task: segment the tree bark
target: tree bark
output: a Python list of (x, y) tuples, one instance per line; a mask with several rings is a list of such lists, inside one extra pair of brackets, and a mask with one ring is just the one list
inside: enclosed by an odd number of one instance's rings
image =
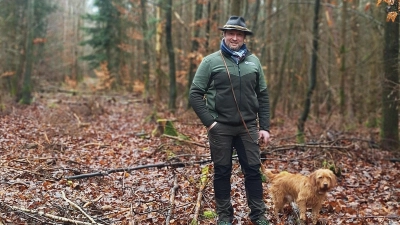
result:
[(162, 69), (162, 64), (161, 60), (162, 58), (161, 54), (162, 54), (161, 50), (162, 42), (162, 33), (161, 12), (161, 6), (156, 7), (156, 15), (157, 21), (156, 30), (155, 52), (156, 62), (156, 87), (155, 100), (156, 104), (154, 105), (157, 105), (159, 100), (160, 100), (162, 95), (161, 93), (161, 89), (164, 77), (164, 73)]
[(144, 59), (142, 63), (143, 67), (144, 85), (144, 87), (143, 96), (146, 102), (149, 100), (150, 82), (150, 46), (148, 38), (149, 38), (148, 31), (147, 19), (147, 15), (146, 8), (147, 0), (142, 0), (140, 1), (141, 9), (141, 25), (143, 34), (144, 54)]
[[(257, 31), (259, 25), (258, 23), (258, 19), (261, 6), (261, 0), (256, 0), (256, 5), (254, 6), (254, 10), (249, 10), (250, 12), (245, 13), (252, 16), (248, 16), (244, 19), (251, 21), (249, 21), (251, 25), (251, 29), (254, 34), (258, 36)], [(249, 49), (254, 52), (257, 45), (256, 44), (253, 40), (251, 43), (250, 41)], [(260, 38), (262, 37), (260, 36), (259, 36)]]
[[(192, 43), (191, 52), (189, 69), (188, 74), (188, 85), (187, 90), (189, 90), (193, 80), (195, 72), (195, 68), (197, 68), (197, 57), (199, 45), (198, 39), (199, 41), (200, 35), (199, 37), (200, 32), (200, 28), (201, 28), (199, 24), (196, 24), (194, 28), (194, 33)], [(195, 14), (195, 22), (194, 24), (200, 20), (202, 15), (203, 9), (203, 4), (198, 0), (196, 1)], [(190, 108), (190, 103), (188, 103), (188, 108)], [(185, 92), (188, 93), (188, 92), (189, 91)], [(185, 95), (188, 96), (188, 95), (189, 94)]]
[(394, 22), (386, 22), (385, 26), (384, 43), (385, 43), (383, 55), (384, 63), (384, 74), (382, 82), (382, 114), (381, 137), (381, 147), (388, 150), (395, 150), (400, 151), (399, 146), (399, 115), (398, 117), (399, 111), (398, 107), (399, 91), (398, 87), (399, 81), (399, 32), (399, 15)]
[(347, 22), (347, 1), (343, 1), (342, 4), (342, 12), (341, 37), (340, 56), (340, 104), (340, 113), (342, 117), (340, 118), (345, 119), (346, 115), (346, 92), (345, 94), (347, 76), (346, 65), (346, 54), (347, 50), (346, 39), (347, 28), (346, 30)]
[(172, 37), (172, 0), (167, 0), (166, 5), (166, 29), (165, 27), (166, 34), (166, 45), (168, 53), (169, 63), (169, 78), (170, 82), (169, 89), (170, 87), (169, 94), (169, 108), (171, 111), (175, 111), (176, 107), (176, 98), (177, 94), (176, 85), (176, 78), (175, 59), (175, 55)]
[(33, 64), (33, 49), (34, 25), (34, 4), (35, 4), (34, 0), (30, 0), (29, 2), (28, 0), (27, 11), (27, 28), (26, 49), (25, 47), (26, 53), (25, 70), (24, 75), (23, 84), (20, 102), (24, 104), (30, 104), (32, 99), (32, 95), (31, 93), (32, 89), (31, 76)]
[(281, 63), (279, 72), (278, 77), (278, 83), (276, 87), (276, 91), (275, 94), (272, 99), (271, 106), (271, 115), (272, 119), (274, 117), (276, 108), (281, 95), (284, 93), (282, 93), (283, 85), (283, 81), (285, 76), (285, 72), (287, 60), (289, 53), (289, 49), (292, 42), (292, 34), (294, 19), (296, 19), (292, 16), (291, 15), (289, 28), (288, 33), (283, 53), (283, 57)]
[(313, 27), (312, 53), (311, 56), (311, 64), (309, 74), (310, 76), (309, 85), (304, 105), (303, 112), (301, 116), (298, 120), (298, 131), (297, 138), (298, 142), (303, 143), (305, 142), (304, 133), (304, 129), (306, 120), (307, 120), (311, 105), (311, 102), (312, 94), (315, 88), (316, 84), (316, 78), (317, 80), (316, 71), (317, 60), (318, 44), (319, 38), (318, 34), (319, 14), (320, 4), (320, 0), (315, 0), (314, 12)]
[(242, 1), (240, 0), (232, 0), (231, 3), (231, 12), (230, 10), (231, 16), (236, 15), (234, 16), (239, 16), (241, 15), (240, 8), (241, 10), (241, 5)]

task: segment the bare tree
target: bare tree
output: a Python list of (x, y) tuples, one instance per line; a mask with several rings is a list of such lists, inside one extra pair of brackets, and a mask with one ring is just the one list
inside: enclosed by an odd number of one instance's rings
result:
[(343, 1), (342, 4), (342, 13), (341, 36), (340, 57), (340, 63), (341, 61), (340, 68), (340, 112), (342, 116), (342, 120), (346, 115), (345, 109), (346, 107), (346, 98), (345, 89), (347, 76), (346, 61), (346, 54), (347, 50), (346, 39), (347, 28), (346, 30), (347, 22), (347, 1)]
[(385, 25), (385, 43), (383, 55), (384, 61), (384, 75), (382, 79), (382, 114), (381, 137), (381, 144), (384, 149), (387, 149), (400, 151), (399, 146), (399, 126), (398, 128), (399, 120), (399, 111), (398, 107), (399, 91), (398, 87), (399, 81), (399, 17), (396, 18), (394, 22), (387, 22)]
[(298, 126), (297, 124), (298, 131), (297, 138), (298, 142), (303, 143), (305, 142), (304, 137), (304, 129), (306, 120), (307, 120), (311, 105), (311, 97), (316, 85), (316, 81), (317, 77), (316, 75), (317, 71), (316, 72), (317, 59), (318, 45), (319, 37), (318, 32), (319, 32), (318, 28), (319, 18), (320, 0), (315, 0), (314, 12), (313, 27), (312, 51), (311, 58), (311, 65), (309, 73), (310, 77), (309, 85), (304, 105), (303, 112), (298, 120)]
[(34, 0), (29, 0), (28, 3), (26, 13), (27, 11), (27, 25), (26, 46), (25, 48), (26, 54), (25, 69), (21, 97), (20, 101), (24, 104), (29, 104), (31, 103), (32, 95), (31, 93), (32, 89), (31, 76), (33, 64), (33, 49), (34, 27), (34, 4), (35, 4)]
[(156, 9), (156, 15), (157, 21), (159, 21), (156, 26), (156, 39), (155, 44), (156, 64), (156, 93), (155, 97), (156, 101), (160, 100), (162, 95), (161, 93), (162, 81), (165, 74), (164, 73), (162, 69), (162, 63), (161, 61), (162, 57), (162, 53), (161, 49), (162, 45), (162, 33), (161, 12), (161, 6), (159, 5)]
[(187, 90), (189, 90), (193, 80), (195, 72), (195, 68), (198, 66), (196, 62), (197, 58), (198, 58), (197, 53), (199, 46), (199, 42), (200, 26), (201, 24), (199, 23), (203, 12), (203, 3), (200, 1), (196, 1), (195, 15), (195, 19), (194, 36), (192, 42), (191, 53), (189, 57), (190, 57), (190, 63), (188, 73), (188, 85)]
[(173, 46), (172, 33), (172, 0), (167, 0), (165, 4), (166, 12), (166, 25), (165, 29), (166, 33), (166, 45), (168, 53), (169, 63), (169, 77), (170, 83), (169, 88), (169, 108), (171, 111), (175, 111), (176, 107), (176, 99), (177, 95), (176, 82), (175, 56), (174, 45)]
[(147, 17), (146, 8), (147, 0), (142, 0), (140, 1), (141, 15), (141, 25), (143, 34), (144, 54), (143, 67), (144, 85), (145, 87), (143, 92), (144, 96), (143, 96), (146, 100), (147, 101), (149, 97), (150, 86), (149, 81), (150, 83), (150, 50), (149, 37), (148, 33), (149, 33), (147, 22)]
[(231, 15), (235, 15), (238, 16), (242, 15), (241, 12), (241, 5), (242, 1), (240, 0), (231, 0), (231, 9), (230, 11)]

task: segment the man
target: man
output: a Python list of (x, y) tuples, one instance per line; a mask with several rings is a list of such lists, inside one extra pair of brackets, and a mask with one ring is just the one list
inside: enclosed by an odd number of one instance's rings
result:
[(231, 16), (225, 25), (219, 29), (223, 31), (223, 38), (220, 46), (220, 50), (209, 55), (203, 59), (196, 72), (190, 90), (189, 101), (195, 112), (207, 129), (212, 160), (214, 165), (214, 186), (216, 209), (218, 216), (218, 224), (223, 225), (233, 224), (233, 209), (230, 196), (231, 187), (230, 180), (232, 169), (232, 157), (233, 149), (236, 150), (245, 179), (245, 187), (248, 206), (251, 211), (249, 216), (253, 224), (264, 225), (269, 223), (264, 216), (266, 209), (263, 199), (263, 193), (260, 169), (260, 152), (258, 141), (262, 144), (267, 144), (270, 137), (270, 124), (269, 99), (265, 77), (259, 59), (248, 51), (244, 42), (247, 35), (252, 35), (252, 31), (247, 28), (243, 17)]

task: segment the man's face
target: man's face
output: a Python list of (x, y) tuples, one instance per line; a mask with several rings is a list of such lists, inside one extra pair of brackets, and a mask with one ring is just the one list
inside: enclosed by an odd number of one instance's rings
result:
[(234, 30), (226, 30), (224, 33), (225, 43), (231, 50), (238, 51), (244, 43), (245, 35), (246, 34), (242, 31)]

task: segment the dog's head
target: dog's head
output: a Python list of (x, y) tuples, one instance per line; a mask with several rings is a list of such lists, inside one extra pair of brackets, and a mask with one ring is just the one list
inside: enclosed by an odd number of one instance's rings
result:
[(337, 180), (335, 175), (331, 170), (327, 169), (319, 169), (315, 171), (310, 175), (310, 178), (312, 185), (318, 189), (318, 191), (323, 193), (327, 192), (336, 186)]

